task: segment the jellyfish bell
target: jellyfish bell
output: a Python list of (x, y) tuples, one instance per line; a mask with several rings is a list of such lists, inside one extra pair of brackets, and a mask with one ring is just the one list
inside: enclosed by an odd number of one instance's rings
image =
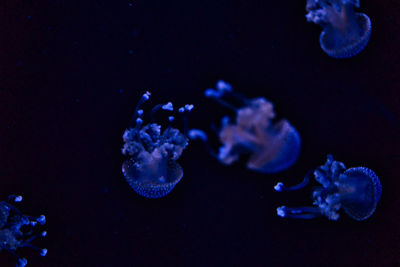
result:
[[(281, 171), (291, 166), (297, 159), (299, 154), (301, 143), (299, 135), (297, 131), (287, 120), (283, 119), (277, 122), (273, 122), (275, 115), (272, 103), (261, 97), (253, 99), (248, 99), (235, 93), (230, 85), (223, 86), (224, 81), (218, 81), (216, 90), (212, 89), (206, 90), (206, 96), (215, 99), (218, 103), (235, 111), (236, 117), (233, 122), (227, 117), (222, 118), (222, 124), (219, 134), (219, 138), (222, 145), (219, 149), (218, 153), (214, 152), (208, 143), (208, 139), (205, 133), (197, 129), (193, 129), (188, 135), (193, 139), (199, 139), (203, 140), (212, 155), (218, 159), (223, 164), (229, 165), (235, 162), (243, 155), (250, 155), (246, 164), (249, 169), (263, 173), (273, 173)], [(225, 97), (231, 97), (236, 98), (236, 102), (240, 102), (242, 106), (237, 108), (223, 99)]]
[[(340, 33), (333, 29), (328, 28), (321, 33), (320, 38), (320, 43), (321, 47), (325, 53), (334, 58), (348, 58), (356, 56), (358, 54), (365, 48), (369, 41), (371, 33), (371, 22), (369, 17), (365, 14), (360, 13), (355, 15), (355, 19), (357, 23), (355, 27), (358, 30), (350, 32), (349, 30), (345, 33)], [(350, 36), (349, 38), (343, 37), (344, 34)]]
[[(135, 163), (131, 158), (123, 163), (122, 170), (124, 176), (129, 184), (139, 195), (150, 198), (160, 198), (170, 193), (183, 176), (183, 169), (177, 162), (173, 161), (168, 161), (163, 172), (155, 174), (148, 170), (140, 170), (136, 167)], [(150, 172), (153, 176), (148, 176)], [(158, 177), (158, 179), (153, 179), (153, 177)]]
[[(169, 125), (164, 131), (161, 126), (154, 122), (145, 125), (141, 117), (144, 112), (138, 108), (145, 101), (140, 101), (134, 115), (136, 117), (131, 121), (136, 121), (136, 125), (131, 127), (125, 131), (123, 137), (124, 145), (121, 151), (125, 155), (130, 157), (122, 164), (122, 173), (129, 184), (139, 195), (149, 198), (160, 198), (170, 193), (183, 176), (183, 171), (181, 166), (176, 162), (182, 154), (188, 143), (187, 132), (187, 125), (183, 134), (177, 129), (172, 127), (173, 116), (168, 117)], [(173, 106), (170, 102), (163, 105), (154, 106), (151, 116), (154, 121), (154, 112), (160, 110), (173, 111)], [(183, 114), (185, 125), (187, 122), (187, 116), (194, 105), (187, 105), (179, 110)], [(150, 98), (145, 95), (141, 98), (146, 101)]]
[(342, 199), (341, 201), (343, 210), (345, 211), (347, 215), (354, 219), (359, 221), (367, 219), (373, 214), (380, 199), (382, 188), (380, 181), (376, 174), (370, 169), (363, 167), (358, 167), (356, 168), (351, 168), (344, 172), (347, 178), (342, 182), (340, 187)]
[(320, 38), (320, 44), (323, 51), (333, 58), (350, 58), (360, 53), (365, 47), (369, 41), (371, 33), (371, 20), (366, 14), (354, 12), (354, 8), (360, 6), (360, 5), (358, 0), (308, 0), (306, 7), (307, 13), (306, 17), (308, 21), (318, 24), (323, 28)]
[[(380, 199), (382, 187), (378, 177), (372, 170), (364, 167), (358, 167), (347, 169), (342, 162), (335, 161), (331, 155), (329, 155), (325, 165), (318, 167), (313, 173), (315, 180), (322, 185), (314, 189), (313, 193), (314, 207), (305, 207), (289, 208), (282, 206), (277, 209), (277, 214), (282, 217), (305, 219), (310, 219), (322, 216), (326, 216), (329, 220), (338, 220), (340, 216), (338, 210), (343, 209), (348, 216), (356, 220), (361, 221), (367, 219), (373, 214)], [(307, 175), (305, 180), (301, 184), (291, 187), (285, 187), (282, 183), (278, 183), (275, 187), (275, 191), (291, 191), (298, 190), (306, 186), (309, 180), (309, 175)]]
[(220, 149), (219, 157), (220, 161), (226, 164), (231, 164), (239, 158), (240, 154), (248, 154), (250, 155), (246, 165), (249, 169), (265, 173), (276, 173), (289, 167), (297, 160), (300, 149), (300, 138), (296, 129), (286, 120), (282, 120), (272, 126), (258, 131), (258, 135), (251, 134), (251, 129), (244, 129), (239, 126), (234, 126), (230, 125), (223, 128), (220, 133), (220, 140), (223, 145)]
[(270, 129), (265, 132), (264, 144), (262, 145), (263, 149), (259, 149), (251, 154), (247, 166), (250, 169), (257, 170), (264, 173), (275, 173), (288, 168), (297, 160), (299, 153), (301, 144), (300, 143), (300, 137), (296, 129), (286, 120), (282, 120), (278, 122)]

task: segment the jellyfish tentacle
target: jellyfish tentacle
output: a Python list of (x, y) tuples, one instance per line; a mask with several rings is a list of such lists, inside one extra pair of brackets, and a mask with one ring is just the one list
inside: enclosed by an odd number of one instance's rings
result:
[(170, 102), (169, 102), (165, 104), (159, 104), (155, 106), (152, 110), (150, 114), (150, 121), (152, 124), (155, 120), (155, 115), (158, 111), (162, 110), (169, 111), (173, 111), (173, 104)]
[(20, 257), (11, 249), (7, 248), (3, 248), (11, 255), (12, 255), (17, 262), (16, 265), (16, 267), (23, 267), (27, 265), (27, 259)]
[(16, 267), (22, 267), (26, 266), (28, 261), (27, 260), (26, 258), (19, 258), (17, 262)]
[(20, 246), (22, 247), (27, 247), (37, 251), (41, 253), (39, 254), (43, 257), (46, 256), (48, 251), (46, 250), (48, 249), (44, 248), (43, 249), (33, 245), (29, 243), (25, 243)]
[(186, 105), (180, 108), (179, 111), (183, 116), (184, 130), (183, 132), (186, 137), (188, 137), (189, 125), (188, 121), (189, 117), (189, 115), (191, 111), (194, 107), (194, 105), (190, 104), (186, 104)]
[(241, 94), (238, 93), (234, 91), (230, 91), (225, 93), (226, 96), (231, 98), (239, 102), (242, 106), (246, 106), (251, 104), (251, 100), (247, 98)]
[[(37, 217), (24, 215), (15, 207), (8, 202), (14, 201), (15, 202), (20, 202), (23, 198), (20, 196), (10, 195), (6, 201), (0, 202), (0, 208), (2, 209), (1, 228), (0, 232), (2, 240), (0, 244), (0, 250), (4, 249), (12, 255), (17, 260), (16, 267), (22, 267), (27, 265), (27, 260), (18, 256), (15, 252), (19, 247), (30, 247), (35, 249), (37, 248), (29, 243), (40, 236), (46, 236), (46, 231), (39, 234), (33, 235), (33, 229), (38, 224), (44, 224), (44, 215)], [(41, 255), (44, 256), (47, 251), (46, 249), (40, 249)]]
[(168, 119), (169, 122), (167, 128), (168, 129), (172, 128), (172, 125), (175, 119), (175, 117), (173, 116), (169, 116)]
[[(175, 117), (173, 116), (169, 116), (168, 119), (168, 125), (166, 129), (165, 128), (164, 133), (169, 131), (174, 128), (172, 128), (172, 127), (174, 120), (175, 122)], [(167, 135), (163, 134), (160, 139), (159, 143), (161, 144), (165, 143), (168, 137)]]
[(208, 140), (208, 137), (205, 132), (199, 129), (194, 129), (194, 128), (189, 130), (188, 135), (189, 139), (194, 140), (199, 140), (204, 143), (205, 146), (207, 151), (213, 158), (218, 159), (218, 153), (214, 151), (214, 150)]
[(6, 201), (7, 202), (21, 202), (23, 199), (23, 197), (19, 195), (18, 196), (16, 195), (10, 195)]
[(305, 206), (306, 207), (287, 208), (286, 206), (282, 206), (277, 208), (277, 215), (284, 218), (303, 219), (313, 219), (319, 217), (323, 216), (322, 215), (319, 209), (315, 207), (311, 207)]
[(7, 202), (3, 202), (4, 206), (5, 206), (11, 211), (12, 211), (21, 216), (24, 216), (17, 208)]
[(288, 187), (286, 187), (283, 183), (279, 182), (278, 183), (274, 188), (276, 191), (281, 192), (290, 191), (294, 191), (299, 190), (305, 187), (309, 184), (310, 179), (310, 175), (314, 172), (310, 170), (304, 178), (302, 182), (296, 185)]
[(21, 202), (23, 198), (22, 196), (10, 195), (6, 201), (2, 201), (1, 204), (2, 202), (3, 207), (5, 207), (10, 211), (12, 211), (20, 216), (24, 216), (16, 207), (9, 203), (10, 202), (17, 202), (15, 203)]
[(207, 89), (205, 92), (205, 96), (208, 98), (212, 99), (220, 105), (224, 107), (233, 111), (237, 112), (238, 108), (237, 108), (231, 104), (226, 101), (221, 99), (222, 95), (218, 93), (215, 90), (211, 89)]
[(232, 92), (233, 90), (232, 86), (228, 83), (222, 80), (218, 80), (216, 84), (216, 88), (219, 92), (223, 93)]
[(46, 233), (48, 232), (44, 231), (40, 233), (32, 236), (23, 242), (22, 246), (25, 246), (29, 244), (36, 239), (40, 237), (44, 237), (48, 234)]
[(31, 221), (28, 222), (32, 225), (30, 226), (35, 226), (36, 224), (43, 225), (45, 224), (46, 220), (45, 216), (43, 215), (38, 216), (40, 217), (30, 216), (29, 216), (23, 215)]
[(46, 222), (46, 217), (44, 215), (40, 215), (40, 216), (36, 218), (36, 220), (40, 225), (44, 225)]
[(147, 91), (142, 95), (142, 96), (138, 103), (136, 107), (133, 115), (128, 125), (131, 127), (137, 122), (137, 118), (141, 116), (143, 112), (139, 112), (141, 105), (142, 105), (147, 101), (148, 101), (151, 95), (151, 93)]
[(220, 92), (220, 97), (227, 96), (232, 98), (238, 101), (244, 106), (250, 105), (251, 101), (243, 95), (233, 90), (232, 86), (228, 83), (222, 80), (219, 80), (216, 85), (216, 89)]
[(143, 125), (143, 119), (139, 117), (138, 117), (135, 122), (136, 122), (135, 127), (136, 128), (134, 128), (136, 132), (140, 130), (142, 125)]
[(236, 92), (236, 91), (232, 91), (228, 93), (229, 95), (230, 96), (237, 100), (241, 102), (243, 106), (246, 106), (250, 104), (251, 102), (251, 100), (247, 98), (243, 95), (239, 93)]
[(215, 101), (221, 105), (226, 107), (234, 111), (235, 111), (239, 110), (227, 101), (221, 99), (222, 97), (227, 96), (232, 98), (240, 102), (242, 106), (246, 106), (250, 104), (252, 100), (250, 100), (244, 96), (234, 91), (231, 85), (223, 80), (219, 80), (216, 84), (216, 90), (210, 88), (210, 89), (205, 90), (205, 95), (206, 97), (214, 99)]

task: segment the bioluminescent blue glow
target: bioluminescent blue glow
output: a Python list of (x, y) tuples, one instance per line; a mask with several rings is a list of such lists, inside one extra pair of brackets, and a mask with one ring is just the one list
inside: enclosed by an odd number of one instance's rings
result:
[(178, 110), (184, 116), (185, 124), (185, 132), (181, 133), (178, 129), (172, 127), (174, 116), (169, 116), (169, 126), (162, 132), (161, 126), (154, 122), (154, 115), (158, 110), (173, 111), (173, 104), (171, 103), (156, 105), (151, 112), (151, 123), (147, 124), (143, 126), (143, 110), (139, 107), (150, 98), (150, 93), (146, 92), (142, 97), (136, 108), (130, 127), (124, 132), (123, 137), (124, 145), (122, 149), (123, 154), (129, 156), (129, 159), (124, 162), (122, 167), (122, 171), (126, 179), (130, 185), (139, 195), (150, 198), (159, 198), (168, 194), (181, 179), (183, 175), (183, 171), (180, 165), (176, 162), (182, 154), (188, 143), (186, 135), (187, 127), (187, 115), (192, 109), (194, 105), (186, 105)]
[(0, 201), (0, 251), (3, 250), (7, 251), (15, 257), (17, 261), (16, 266), (19, 267), (27, 266), (27, 259), (19, 257), (15, 252), (18, 248), (29, 247), (39, 251), (41, 256), (45, 256), (47, 253), (47, 249), (41, 249), (35, 246), (31, 245), (31, 242), (38, 237), (42, 236), (43, 238), (48, 233), (44, 231), (35, 235), (32, 234), (33, 230), (36, 225), (44, 225), (46, 221), (45, 216), (43, 215), (36, 217), (24, 215), (14, 206), (9, 203), (12, 202), (21, 202), (23, 197), (11, 195), (7, 201)]
[[(300, 149), (300, 138), (297, 131), (287, 120), (283, 119), (277, 122), (272, 121), (275, 117), (273, 104), (264, 98), (260, 97), (252, 99), (248, 99), (234, 92), (229, 84), (223, 81), (218, 81), (215, 89), (209, 89), (204, 92), (206, 96), (215, 100), (220, 104), (230, 109), (235, 112), (236, 117), (233, 121), (228, 117), (223, 117), (221, 127), (219, 130), (219, 139), (222, 144), (218, 153), (213, 152), (208, 143), (208, 138), (204, 131), (194, 129), (189, 132), (189, 137), (193, 139), (201, 139), (207, 146), (212, 154), (223, 164), (229, 165), (238, 160), (240, 156), (245, 154), (250, 155), (247, 165), (249, 169), (264, 173), (273, 173), (281, 171), (291, 166), (297, 159)], [(229, 98), (241, 104), (239, 108), (228, 102)]]
[(320, 36), (320, 43), (321, 47), (325, 53), (334, 58), (349, 58), (354, 56), (361, 52), (364, 49), (368, 42), (371, 34), (371, 23), (370, 19), (366, 14), (354, 12), (354, 8), (360, 6), (359, 0), (307, 0), (306, 10), (308, 12), (306, 16), (307, 20), (320, 25), (323, 29), (323, 30)]
[(300, 189), (306, 186), (309, 181), (309, 175), (313, 173), (316, 181), (322, 185), (314, 189), (313, 194), (313, 204), (316, 206), (304, 207), (288, 208), (284, 206), (277, 208), (277, 214), (282, 217), (305, 219), (310, 219), (322, 216), (326, 216), (329, 220), (338, 220), (340, 216), (338, 210), (343, 209), (347, 215), (356, 220), (361, 221), (367, 219), (373, 214), (380, 199), (382, 191), (382, 187), (379, 179), (373, 171), (364, 167), (357, 167), (346, 169), (345, 165), (341, 162), (335, 161), (330, 154), (324, 166), (317, 167), (314, 171), (309, 173), (301, 184), (287, 188), (282, 183), (278, 183), (274, 189), (278, 191), (291, 191)]

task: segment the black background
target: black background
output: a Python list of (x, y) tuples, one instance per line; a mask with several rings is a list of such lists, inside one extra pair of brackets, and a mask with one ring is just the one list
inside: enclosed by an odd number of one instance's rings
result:
[[(5, 200), (10, 193), (22, 194), (25, 200), (18, 206), (26, 214), (47, 216), (47, 238), (33, 243), (50, 250), (44, 259), (31, 249), (19, 249), (18, 254), (28, 258), (28, 266), (298, 266), (400, 266), (399, 164), (400, 66), (400, 5), (397, 0), (364, 0), (360, 10), (370, 16), (373, 26), (371, 41), (361, 54), (349, 60), (335, 60), (325, 55), (319, 46), (320, 28), (305, 21), (305, 1), (190, 1), (186, 0), (174, 1), (32, 1), (10, 0), (0, 3), (0, 197)], [(276, 175), (263, 175), (246, 170), (242, 162), (228, 168), (213, 160), (199, 143), (191, 143), (180, 160), (186, 174), (170, 195), (158, 200), (149, 200), (136, 195), (121, 175), (121, 136), (142, 93), (147, 89), (153, 93), (148, 109), (155, 104), (173, 101), (176, 107), (191, 102), (196, 106), (191, 116), (191, 126), (205, 130), (228, 112), (203, 97), (203, 90), (214, 85), (218, 79), (225, 79), (238, 91), (249, 97), (264, 96), (274, 103), (278, 117), (288, 119), (302, 135), (302, 152), (294, 167)], [(294, 193), (275, 193), (272, 186), (278, 181), (297, 184), (308, 170), (324, 163), (327, 152), (348, 166), (365, 166), (375, 170), (383, 185), (382, 198), (374, 215), (365, 222), (355, 222), (344, 214), (336, 223), (325, 218), (309, 221), (285, 220), (276, 216), (276, 207), (284, 204), (290, 206), (311, 204), (310, 189)], [(4, 251), (0, 256), (0, 266), (14, 266), (15, 260)]]

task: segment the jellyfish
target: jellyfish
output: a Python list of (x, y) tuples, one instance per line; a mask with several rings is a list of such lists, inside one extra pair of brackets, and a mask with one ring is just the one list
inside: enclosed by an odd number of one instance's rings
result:
[[(241, 155), (248, 155), (247, 168), (256, 171), (263, 173), (273, 173), (281, 171), (288, 168), (297, 160), (300, 149), (300, 138), (298, 132), (287, 120), (283, 119), (273, 123), (275, 116), (272, 103), (262, 97), (252, 99), (248, 99), (241, 95), (233, 91), (231, 85), (221, 80), (217, 82), (216, 89), (209, 89), (205, 91), (206, 97), (212, 98), (220, 104), (230, 109), (235, 112), (236, 116), (234, 122), (227, 116), (222, 119), (221, 127), (218, 133), (220, 142), (222, 143), (218, 153), (214, 152), (209, 143), (207, 135), (204, 131), (197, 129), (193, 129), (189, 131), (189, 138), (201, 140), (205, 143), (210, 154), (223, 164), (230, 165), (238, 160)], [(238, 103), (239, 107), (234, 106), (228, 99)]]
[(361, 6), (359, 0), (307, 0), (306, 10), (309, 12), (306, 16), (307, 21), (319, 24), (323, 29), (320, 38), (320, 45), (325, 53), (334, 58), (349, 58), (354, 56), (361, 52), (364, 49), (368, 42), (371, 34), (371, 22), (369, 17), (363, 13), (356, 13), (353, 8)]
[(10, 202), (22, 202), (22, 196), (10, 195), (7, 201), (0, 201), (0, 251), (5, 250), (14, 256), (17, 261), (16, 266), (19, 267), (27, 266), (27, 259), (19, 257), (15, 252), (18, 248), (29, 247), (40, 252), (41, 257), (47, 255), (47, 249), (41, 249), (30, 244), (35, 238), (47, 236), (47, 232), (45, 231), (35, 235), (32, 234), (35, 226), (40, 225), (44, 225), (46, 221), (45, 216), (43, 215), (36, 217), (24, 215), (15, 207)]
[(303, 182), (298, 185), (290, 187), (286, 187), (283, 183), (278, 183), (275, 187), (275, 191), (291, 191), (300, 189), (306, 186), (309, 181), (309, 176), (313, 173), (316, 181), (322, 185), (314, 189), (312, 196), (314, 206), (308, 207), (287, 208), (286, 206), (277, 207), (277, 214), (282, 217), (304, 219), (312, 219), (318, 217), (325, 216), (330, 220), (338, 220), (340, 216), (339, 211), (341, 208), (350, 217), (355, 220), (360, 221), (367, 219), (373, 214), (380, 199), (382, 191), (382, 187), (379, 178), (372, 170), (365, 167), (356, 167), (347, 169), (343, 163), (333, 159), (332, 155), (328, 155), (325, 165), (321, 166), (310, 172), (306, 176)]
[(156, 105), (151, 112), (151, 122), (143, 126), (143, 110), (139, 107), (150, 98), (150, 93), (146, 92), (142, 97), (137, 106), (129, 128), (124, 132), (123, 137), (124, 144), (122, 150), (122, 154), (130, 157), (122, 164), (122, 171), (125, 178), (129, 184), (139, 195), (149, 198), (160, 198), (168, 194), (183, 177), (183, 172), (182, 168), (177, 162), (186, 147), (188, 143), (187, 132), (187, 120), (189, 112), (193, 109), (193, 105), (186, 105), (178, 110), (183, 116), (185, 128), (183, 134), (177, 129), (172, 127), (174, 116), (169, 116), (169, 123), (167, 128), (162, 131), (161, 126), (154, 122), (154, 115), (158, 110), (173, 111), (173, 103), (162, 104)]

